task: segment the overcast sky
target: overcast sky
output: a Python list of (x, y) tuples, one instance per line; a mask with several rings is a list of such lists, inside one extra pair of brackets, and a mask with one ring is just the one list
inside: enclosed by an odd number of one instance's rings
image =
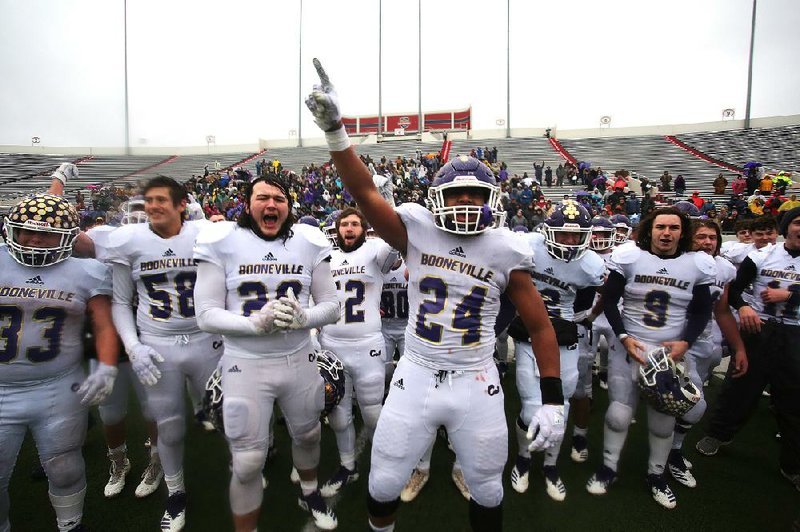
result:
[[(299, 102), (316, 80), (311, 57), (320, 57), (339, 93), (345, 115), (378, 114), (379, 0), (302, 0), (302, 58), (299, 54), (300, 0), (131, 0), (127, 1), (129, 129), (131, 147), (204, 145), (206, 135), (214, 134), (218, 144), (256, 143), (259, 138), (285, 138), (300, 128), (304, 137), (320, 136), (305, 108), (298, 125)], [(615, 127), (719, 120), (723, 108), (735, 108), (737, 118), (744, 118), (752, 0), (676, 0), (656, 3), (638, 0), (562, 0), (555, 2), (511, 0), (511, 127), (597, 128), (600, 117), (609, 114)], [(0, 0), (0, 145), (27, 145), (36, 134), (46, 146), (124, 146), (124, 4), (122, 0)], [(422, 0), (422, 108), (427, 111), (472, 107), (474, 129), (496, 128), (497, 119), (506, 119), (506, 3), (471, 0)], [(758, 3), (752, 117), (800, 114), (800, 12), (796, 0), (762, 0)], [(382, 106), (385, 114), (418, 111), (418, 1), (382, 0)]]

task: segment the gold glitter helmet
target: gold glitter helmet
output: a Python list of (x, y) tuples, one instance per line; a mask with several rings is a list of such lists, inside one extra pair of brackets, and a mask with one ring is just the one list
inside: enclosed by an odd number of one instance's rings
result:
[[(63, 261), (71, 256), (74, 242), (79, 232), (79, 217), (73, 206), (62, 197), (45, 193), (27, 197), (15, 205), (8, 214), (3, 227), (4, 236), (10, 255), (19, 263), (26, 266), (41, 267), (53, 265)], [(36, 245), (32, 245), (29, 232), (38, 233), (42, 238), (34, 239)]]

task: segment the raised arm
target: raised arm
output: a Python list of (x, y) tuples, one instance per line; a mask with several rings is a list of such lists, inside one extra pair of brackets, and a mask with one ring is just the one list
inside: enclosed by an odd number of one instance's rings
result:
[(331, 156), (346, 188), (356, 201), (359, 207), (375, 230), (377, 234), (394, 248), (405, 254), (407, 247), (407, 232), (399, 216), (383, 198), (374, 184), (371, 172), (359, 158), (351, 144), (345, 128), (342, 123), (337, 94), (319, 60), (314, 58), (314, 65), (320, 78), (320, 85), (315, 85), (305, 104), (312, 113), (317, 124), (325, 133)]

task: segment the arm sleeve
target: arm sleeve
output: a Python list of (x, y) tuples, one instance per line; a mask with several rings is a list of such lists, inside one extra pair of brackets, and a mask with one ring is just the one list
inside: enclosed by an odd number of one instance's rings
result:
[(701, 284), (694, 287), (693, 292), (693, 296), (687, 308), (687, 324), (684, 331), (682, 340), (687, 341), (690, 347), (705, 329), (710, 319), (713, 305), (709, 284)]
[(576, 313), (580, 313), (587, 310), (591, 309), (593, 304), (596, 291), (596, 286), (588, 286), (577, 290), (573, 308)]
[(735, 280), (731, 283), (729, 291), (729, 303), (733, 308), (738, 309), (747, 304), (742, 297), (744, 290), (755, 280), (757, 273), (757, 269), (755, 264), (749, 256), (742, 263), (738, 270)]
[(312, 272), (311, 294), (316, 305), (308, 309), (308, 328), (317, 328), (327, 324), (335, 323), (339, 319), (340, 307), (334, 283), (331, 274), (329, 261), (323, 261), (316, 266)]
[(516, 309), (513, 303), (506, 293), (500, 295), (500, 306), (495, 324), (495, 336), (497, 336), (505, 330), (510, 324), (516, 315)]
[(218, 265), (202, 261), (198, 264), (197, 277), (194, 293), (198, 326), (206, 332), (236, 336), (251, 336), (260, 334), (253, 322), (247, 317), (225, 310), (227, 291), (224, 269)]
[(130, 351), (139, 341), (133, 308), (133, 303), (134, 285), (130, 267), (120, 264), (114, 264), (112, 269), (113, 279), (113, 288), (112, 319), (126, 351)]
[(611, 271), (603, 288), (603, 310), (606, 317), (614, 332), (618, 336), (626, 332), (618, 306), (619, 301), (623, 295), (626, 281), (623, 275), (616, 271)]

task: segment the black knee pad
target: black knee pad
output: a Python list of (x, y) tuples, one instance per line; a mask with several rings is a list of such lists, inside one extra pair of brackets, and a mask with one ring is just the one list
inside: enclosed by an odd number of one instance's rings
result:
[(367, 504), (369, 515), (376, 517), (387, 517), (394, 514), (399, 506), (400, 502), (399, 498), (386, 502), (380, 502), (375, 500), (372, 496), (368, 494), (368, 499)]
[(469, 505), (469, 516), (471, 527), (474, 532), (496, 532), (502, 530), (503, 515), (502, 512), (502, 504), (494, 507), (486, 507), (479, 504), (474, 500), (470, 498)]

